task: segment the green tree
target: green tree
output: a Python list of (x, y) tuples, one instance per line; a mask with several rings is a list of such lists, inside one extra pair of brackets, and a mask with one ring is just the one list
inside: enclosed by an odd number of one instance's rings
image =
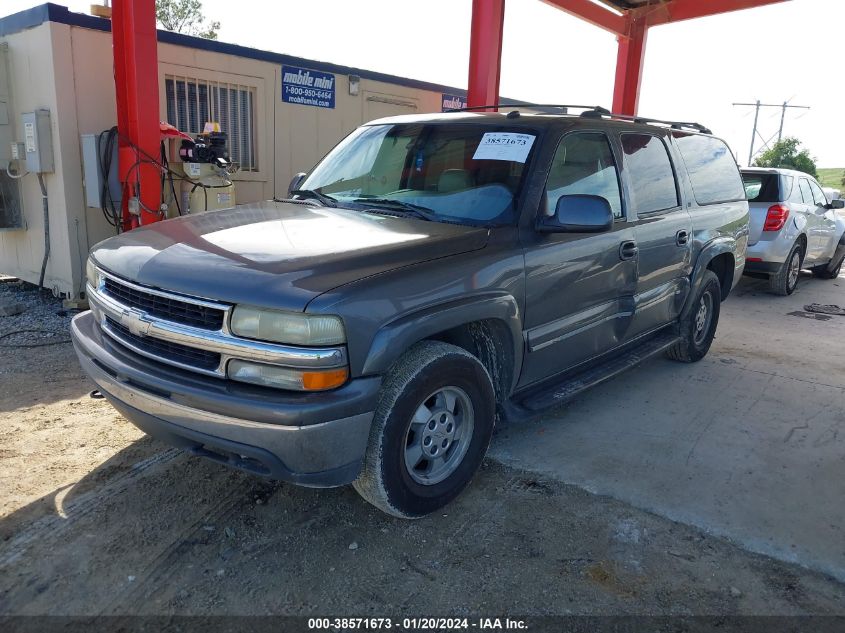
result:
[(212, 40), (217, 40), (220, 22), (216, 21), (205, 22), (201, 0), (156, 0), (156, 18), (164, 29)]
[(787, 137), (776, 143), (769, 149), (761, 154), (754, 162), (755, 167), (777, 167), (794, 169), (817, 177), (817, 173), (815, 160), (806, 148), (799, 151), (801, 142), (793, 137)]

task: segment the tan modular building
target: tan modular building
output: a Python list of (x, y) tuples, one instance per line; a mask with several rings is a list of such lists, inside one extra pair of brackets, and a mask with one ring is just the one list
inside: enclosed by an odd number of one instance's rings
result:
[[(81, 136), (103, 132), (116, 124), (112, 45), (109, 21), (48, 4), (0, 19), (0, 272), (37, 284), (45, 250), (44, 219), (41, 190), (35, 173), (12, 178), (25, 170), (24, 162), (13, 160), (13, 152), (33, 142), (33, 127), (25, 124), (26, 113), (49, 111), (38, 144), (52, 151), (53, 165), (42, 166), (49, 207), (50, 254), (43, 284), (58, 296), (76, 299), (84, 290), (85, 261), (90, 246), (115, 233), (99, 207), (86, 207)], [(290, 180), (297, 171), (306, 171), (339, 140), (362, 122), (395, 114), (436, 111), (462, 103), (464, 90), (161, 31), (158, 32), (158, 68), (161, 119), (192, 135), (201, 131), (206, 120), (217, 121), (228, 135), (232, 158), (242, 167), (234, 178), (237, 202), (244, 203), (285, 195)]]

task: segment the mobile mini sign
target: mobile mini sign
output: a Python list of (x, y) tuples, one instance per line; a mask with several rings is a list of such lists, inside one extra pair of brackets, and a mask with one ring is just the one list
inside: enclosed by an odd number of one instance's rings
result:
[(466, 97), (462, 96), (445, 93), (441, 93), (441, 111), (446, 112), (452, 110), (456, 110), (463, 109), (467, 107)]
[(326, 108), (335, 108), (335, 75), (333, 74), (290, 66), (282, 65), (282, 91), (281, 96), (283, 102)]

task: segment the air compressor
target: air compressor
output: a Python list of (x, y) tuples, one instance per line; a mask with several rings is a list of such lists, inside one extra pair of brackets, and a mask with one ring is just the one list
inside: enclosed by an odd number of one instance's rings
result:
[[(169, 123), (160, 122), (160, 156), (155, 156), (134, 145), (121, 135), (116, 126), (97, 135), (92, 134), (82, 135), (83, 161), (87, 201), (91, 207), (100, 207), (107, 222), (118, 232), (133, 229), (141, 224), (140, 167), (153, 166), (160, 172), (160, 203), (155, 207), (143, 207), (147, 216), (146, 222), (174, 218), (180, 215), (230, 208), (236, 205), (234, 184), (232, 179), (239, 166), (231, 160), (227, 145), (227, 136), (216, 122), (207, 122), (203, 132), (195, 136), (182, 132)], [(127, 164), (132, 165), (122, 180), (119, 171), (119, 150), (128, 153)]]
[(216, 129), (209, 129), (208, 125), (205, 131), (192, 140), (182, 139), (179, 149), (180, 168), (185, 177), (181, 180), (180, 193), (180, 204), (182, 213), (196, 213), (235, 207), (235, 188), (231, 179), (236, 167), (231, 163), (227, 145), (227, 134)]

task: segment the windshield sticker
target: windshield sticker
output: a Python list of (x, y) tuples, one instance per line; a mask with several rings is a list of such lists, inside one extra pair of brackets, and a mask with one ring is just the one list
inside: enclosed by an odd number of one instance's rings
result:
[(484, 134), (473, 156), (473, 160), (498, 160), (525, 163), (536, 136), (527, 134), (500, 132)]

